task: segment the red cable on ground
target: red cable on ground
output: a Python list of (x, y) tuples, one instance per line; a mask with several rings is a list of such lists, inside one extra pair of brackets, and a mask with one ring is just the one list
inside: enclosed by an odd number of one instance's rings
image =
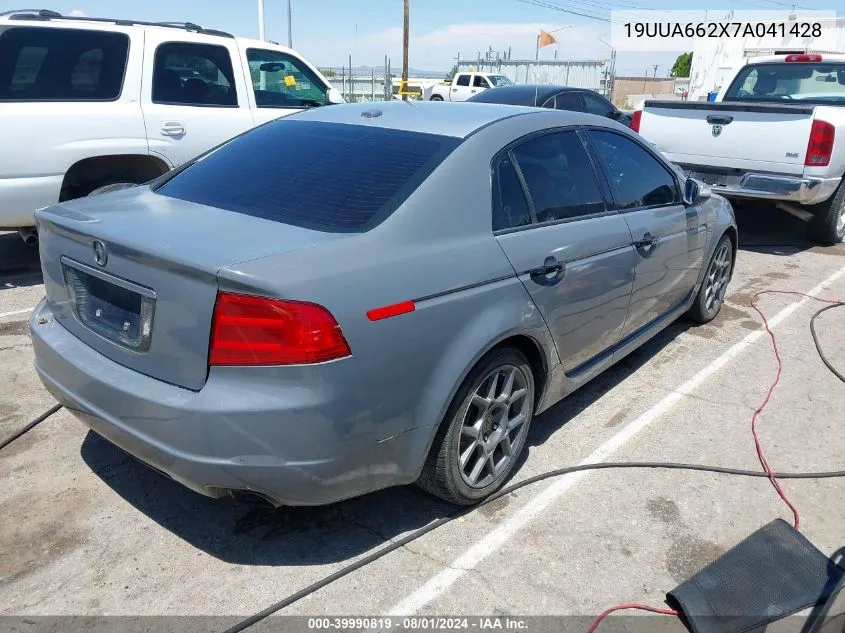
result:
[[(756, 427), (757, 419), (769, 402), (775, 389), (779, 383), (783, 367), (776, 338), (765, 315), (757, 306), (757, 298), (765, 294), (782, 294), (799, 296), (830, 304), (838, 304), (843, 302), (824, 299), (796, 291), (764, 290), (755, 294), (751, 301), (751, 306), (762, 318), (765, 329), (771, 340), (774, 353), (777, 363), (777, 370), (775, 378), (769, 388), (765, 397), (754, 413), (751, 420), (751, 429), (758, 457), (771, 483), (781, 498), (793, 513), (794, 524), (795, 530), (799, 529), (799, 514), (797, 509), (790, 501), (781, 487), (765, 457)], [(625, 609), (636, 609), (661, 614), (678, 616), (679, 612), (673, 609), (653, 607), (634, 603), (627, 603), (612, 607), (604, 611), (594, 620), (587, 633), (594, 633), (604, 618), (612, 612)]]
[(586, 633), (594, 633), (604, 618), (609, 614), (615, 611), (626, 609), (634, 609), (667, 615), (679, 615), (678, 611), (672, 609), (653, 607), (646, 605), (631, 603), (627, 603), (612, 607), (606, 610), (596, 618)]

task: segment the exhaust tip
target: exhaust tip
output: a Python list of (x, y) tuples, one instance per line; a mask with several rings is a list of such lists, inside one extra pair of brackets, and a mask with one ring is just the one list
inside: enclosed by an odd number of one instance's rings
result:
[(36, 231), (33, 229), (25, 228), (19, 230), (19, 235), (23, 241), (27, 246), (36, 246), (38, 243), (38, 237)]

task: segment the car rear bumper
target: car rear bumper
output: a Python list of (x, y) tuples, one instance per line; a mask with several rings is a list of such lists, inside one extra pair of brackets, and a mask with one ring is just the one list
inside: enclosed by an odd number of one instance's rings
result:
[(59, 175), (19, 178), (0, 178), (0, 229), (16, 229), (35, 226), (34, 214), (35, 210), (56, 203), (59, 199), (63, 176)]
[(299, 385), (275, 384), (275, 390), (263, 389), (253, 375), (245, 380), (237, 377), (237, 368), (214, 368), (202, 390), (195, 392), (148, 377), (109, 360), (75, 337), (54, 319), (47, 302), (40, 303), (30, 319), (38, 375), (52, 395), (87, 426), (138, 459), (198, 493), (217, 498), (235, 491), (254, 492), (280, 505), (317, 505), (330, 503), (392, 485), (411, 483), (416, 478), (434, 431), (432, 427), (420, 427), (383, 439), (360, 415), (352, 426), (340, 421), (350, 414), (338, 402), (338, 389), (327, 388), (322, 392), (304, 389)]
[(738, 173), (734, 170), (715, 170), (693, 165), (680, 165), (687, 175), (705, 182), (715, 192), (727, 197), (752, 198), (787, 201), (803, 205), (811, 205), (823, 202), (831, 197), (841, 182), (841, 178), (828, 178), (748, 172)]

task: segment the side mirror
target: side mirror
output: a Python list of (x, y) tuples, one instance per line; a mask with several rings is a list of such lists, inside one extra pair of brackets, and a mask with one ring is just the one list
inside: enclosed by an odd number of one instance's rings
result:
[(699, 203), (711, 197), (712, 193), (709, 187), (692, 178), (687, 178), (685, 182), (684, 191), (684, 203), (689, 206)]
[(327, 100), (328, 104), (341, 104), (345, 103), (343, 96), (339, 90), (333, 87), (328, 90), (327, 95)]

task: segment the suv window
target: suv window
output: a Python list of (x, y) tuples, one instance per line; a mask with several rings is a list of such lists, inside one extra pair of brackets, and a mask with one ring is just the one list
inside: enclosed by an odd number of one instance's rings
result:
[(588, 113), (606, 117), (610, 115), (615, 109), (610, 102), (599, 96), (590, 92), (583, 92), (583, 98), (585, 103), (586, 109)]
[(605, 211), (604, 200), (590, 158), (579, 137), (575, 132), (557, 132), (534, 138), (516, 147), (513, 151), (518, 166), (525, 180), (538, 223), (567, 219), (593, 214)]
[(475, 75), (473, 79), (473, 87), (481, 87), (486, 88), (490, 87), (487, 81), (484, 76), (480, 75)]
[(528, 225), (532, 222), (530, 212), (522, 186), (515, 171), (510, 154), (501, 158), (495, 170), (493, 209), (493, 230), (495, 231)]
[(278, 51), (249, 48), (246, 53), (257, 107), (276, 108), (297, 108), (327, 105), (327, 89), (308, 66), (300, 60), (288, 54)]
[(156, 50), (154, 62), (152, 94), (152, 101), (156, 103), (211, 107), (236, 107), (238, 103), (231, 60), (228, 50), (224, 46), (175, 42), (161, 44)]
[(618, 209), (631, 209), (680, 203), (681, 197), (676, 180), (666, 168), (649, 152), (635, 142), (617, 133), (594, 130), (590, 130), (589, 135), (610, 185)]
[(562, 92), (549, 99), (544, 105), (544, 107), (561, 110), (576, 111), (583, 112), (584, 108), (581, 101), (580, 95), (576, 92)]
[(120, 96), (128, 54), (129, 38), (125, 34), (92, 30), (26, 27), (14, 27), (0, 34), (0, 101), (104, 101), (115, 100)]
[[(461, 142), (458, 138), (369, 126), (295, 120), (286, 117), (233, 139), (165, 182), (156, 190), (159, 194), (264, 219), (326, 232), (364, 232), (381, 222), (400, 206), (431, 173)], [(297, 148), (293, 151), (280, 151), (280, 148)]]
[(466, 74), (463, 74), (458, 76), (456, 84), (459, 86), (469, 86), (470, 84), (470, 75)]

